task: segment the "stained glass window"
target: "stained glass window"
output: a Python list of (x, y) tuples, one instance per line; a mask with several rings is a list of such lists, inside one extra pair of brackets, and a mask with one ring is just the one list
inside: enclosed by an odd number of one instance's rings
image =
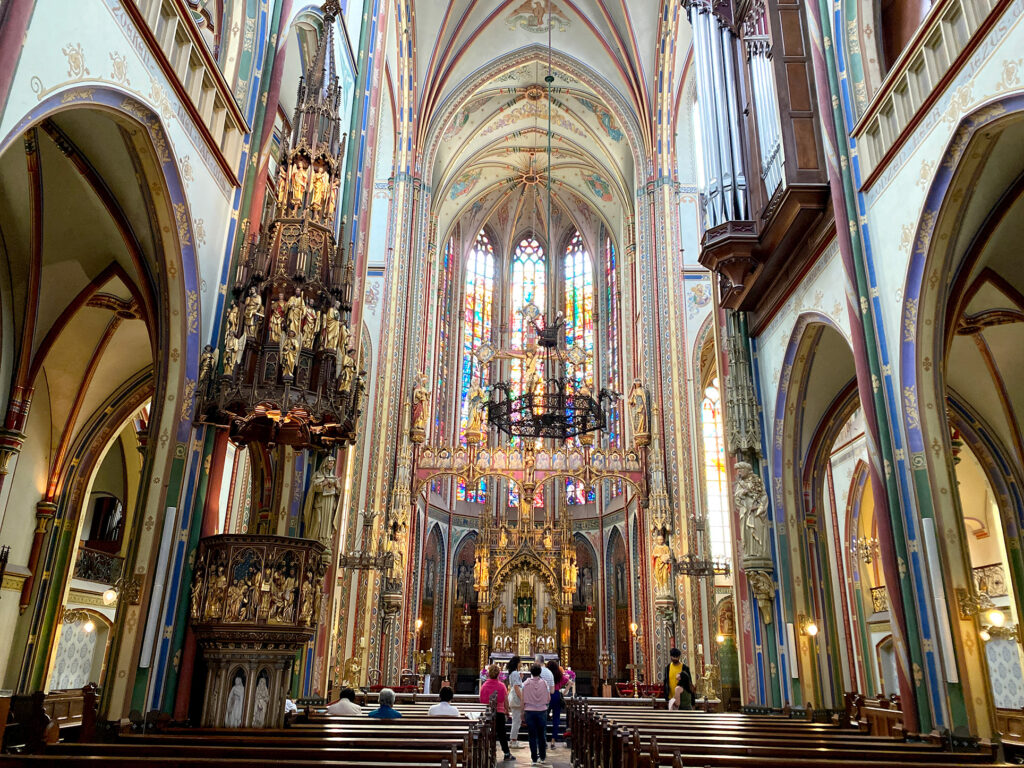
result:
[[(522, 349), (526, 346), (528, 326), (520, 313), (521, 309), (532, 302), (544, 314), (546, 297), (545, 288), (545, 251), (535, 237), (530, 236), (521, 240), (515, 251), (512, 263), (511, 296), (511, 345), (513, 349)], [(522, 360), (512, 360), (510, 382), (514, 391), (519, 395), (522, 391), (525, 377)], [(536, 366), (537, 392), (543, 391), (543, 374), (542, 361), (538, 360)]]
[[(453, 290), (453, 277), (455, 265), (455, 241), (452, 237), (445, 245), (442, 257), (439, 292), (438, 320), (437, 324), (438, 336), (436, 367), (436, 384), (434, 389), (436, 396), (434, 407), (434, 436), (443, 436), (445, 426), (449, 424), (450, 394), (451, 345), (450, 340), (452, 320)], [(441, 494), (443, 490), (444, 480), (436, 479), (431, 482), (431, 492)]]
[(707, 516), (711, 553), (714, 558), (731, 559), (730, 528), (728, 513), (727, 479), (719, 381), (717, 376), (706, 389), (702, 405), (702, 428), (704, 444), (704, 460), (707, 502)]
[[(578, 388), (586, 387), (593, 394), (595, 369), (594, 358), (594, 313), (595, 307), (593, 262), (580, 234), (577, 230), (571, 238), (564, 254), (565, 330), (566, 348), (576, 346), (584, 349), (585, 359), (581, 365), (566, 363), (566, 373)], [(566, 479), (566, 498), (569, 505), (595, 501), (595, 488), (586, 488), (584, 483), (571, 479)]]
[[(620, 353), (619, 326), (619, 305), (620, 301), (615, 246), (610, 236), (604, 238), (605, 298), (605, 321), (604, 326), (606, 337), (607, 372), (606, 385), (610, 390), (623, 392), (619, 378), (619, 357)], [(621, 400), (616, 400), (608, 405), (608, 446), (616, 448), (621, 447)], [(615, 480), (609, 483), (612, 499), (623, 494), (623, 481)]]
[[(485, 232), (480, 230), (473, 247), (467, 255), (465, 274), (464, 323), (462, 357), (460, 407), (460, 441), (465, 444), (464, 434), (469, 416), (466, 404), (466, 394), (474, 382), (487, 386), (489, 372), (472, 353), (483, 341), (491, 340), (495, 269), (494, 248)], [(486, 481), (481, 480), (477, 489), (467, 489), (464, 482), (459, 480), (456, 499), (483, 503), (487, 500)]]
[[(520, 501), (520, 490), (518, 484), (510, 479), (508, 493), (508, 506), (511, 508), (518, 508)], [(540, 508), (544, 506), (545, 500), (544, 487), (542, 486), (535, 491), (534, 500), (534, 508)]]

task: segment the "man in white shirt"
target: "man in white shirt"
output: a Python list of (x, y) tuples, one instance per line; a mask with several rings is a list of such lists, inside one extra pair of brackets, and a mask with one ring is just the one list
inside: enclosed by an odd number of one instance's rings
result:
[(364, 710), (355, 703), (355, 693), (353, 689), (349, 688), (344, 688), (341, 692), (339, 700), (331, 704), (327, 708), (327, 714), (332, 715), (362, 715)]
[(535, 655), (535, 663), (541, 667), (541, 678), (548, 686), (550, 691), (554, 691), (554, 678), (553, 674), (546, 666), (543, 655), (539, 653)]
[(454, 696), (453, 690), (449, 687), (442, 687), (439, 692), (439, 696), (440, 702), (430, 707), (428, 711), (428, 716), (452, 716), (456, 717), (460, 716), (459, 710), (451, 704)]

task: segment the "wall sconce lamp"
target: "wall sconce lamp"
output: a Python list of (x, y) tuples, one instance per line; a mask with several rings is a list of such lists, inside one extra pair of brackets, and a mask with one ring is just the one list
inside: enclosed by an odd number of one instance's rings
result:
[(799, 622), (800, 632), (801, 634), (812, 638), (816, 637), (819, 631), (819, 628), (812, 618), (805, 616), (801, 616)]

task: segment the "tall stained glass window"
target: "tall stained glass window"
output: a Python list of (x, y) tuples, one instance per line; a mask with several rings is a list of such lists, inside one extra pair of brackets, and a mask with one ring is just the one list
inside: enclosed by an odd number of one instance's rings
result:
[[(474, 381), (482, 386), (487, 386), (488, 371), (472, 353), (483, 342), (491, 339), (495, 273), (494, 247), (482, 229), (477, 237), (473, 247), (467, 255), (464, 289), (464, 320), (460, 400), (460, 440), (465, 443), (464, 435), (469, 415), (466, 405), (466, 395)], [(484, 503), (487, 498), (486, 480), (481, 480), (478, 487), (467, 489), (464, 482), (460, 480), (457, 489), (457, 499), (473, 502)]]
[[(620, 301), (616, 251), (612, 238), (606, 235), (604, 239), (605, 297), (605, 318), (604, 329), (606, 336), (607, 371), (606, 385), (614, 391), (623, 392), (620, 380), (620, 354), (619, 323)], [(616, 400), (608, 405), (608, 443), (610, 447), (621, 448), (621, 401)], [(609, 482), (612, 499), (623, 494), (623, 483), (620, 479)]]
[(731, 559), (730, 528), (728, 513), (727, 479), (719, 381), (717, 376), (706, 389), (702, 405), (702, 427), (704, 446), (704, 460), (707, 502), (707, 516), (711, 553), (714, 558)]
[[(438, 334), (436, 365), (434, 416), (434, 435), (441, 436), (446, 425), (450, 423), (448, 418), (451, 398), (451, 335), (453, 295), (453, 279), (455, 264), (455, 241), (452, 237), (446, 244), (442, 255), (437, 328)], [(431, 482), (431, 492), (441, 494), (445, 482), (438, 479)]]
[[(564, 256), (565, 339), (567, 349), (577, 345), (585, 351), (585, 361), (579, 365), (567, 363), (566, 369), (567, 374), (577, 387), (586, 387), (593, 395), (594, 389), (594, 313), (595, 307), (593, 262), (580, 234), (577, 230), (568, 243)], [(584, 483), (570, 478), (566, 482), (566, 498), (568, 504), (580, 504), (596, 500), (594, 487), (586, 488)]]
[[(520, 241), (513, 256), (511, 274), (511, 345), (513, 349), (524, 349), (528, 335), (528, 326), (519, 311), (532, 302), (543, 314), (546, 308), (545, 277), (545, 251), (535, 237), (529, 236)], [(512, 360), (510, 382), (516, 394), (521, 394), (525, 382), (524, 363), (519, 360)], [(536, 365), (537, 391), (542, 391), (543, 385), (542, 379), (543, 375), (542, 361), (538, 360)]]

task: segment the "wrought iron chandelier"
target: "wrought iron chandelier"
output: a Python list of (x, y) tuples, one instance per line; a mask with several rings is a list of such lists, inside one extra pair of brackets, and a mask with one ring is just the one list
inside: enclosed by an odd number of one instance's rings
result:
[[(488, 423), (509, 436), (531, 438), (548, 438), (562, 441), (605, 428), (607, 419), (603, 405), (617, 396), (615, 392), (603, 388), (595, 400), (586, 385), (579, 385), (565, 373), (566, 362), (577, 366), (585, 363), (585, 351), (577, 345), (567, 349), (564, 342), (564, 316), (559, 312), (551, 323), (542, 317), (536, 305), (529, 303), (521, 312), (524, 322), (532, 326), (535, 336), (534, 347), (519, 351), (503, 352), (486, 343), (474, 350), (476, 356), (484, 366), (499, 357), (516, 358), (522, 361), (523, 378), (521, 392), (517, 393), (511, 382), (499, 382), (491, 389), (491, 398), (486, 405)], [(544, 374), (537, 375), (538, 362)]]
[(222, 376), (215, 378), (216, 352), (208, 348), (201, 365), (200, 382), (204, 422), (229, 428), (232, 441), (243, 444), (252, 442), (322, 449), (354, 442), (365, 376), (359, 369), (358, 341), (349, 332), (354, 265), (337, 241), (335, 224), (344, 150), (339, 111), (342, 91), (333, 64), (332, 20), (339, 10), (336, 0), (325, 4), (325, 33), (299, 85), (291, 139), (282, 153), (277, 182), (277, 205), (274, 220), (242, 248), (227, 315)]

